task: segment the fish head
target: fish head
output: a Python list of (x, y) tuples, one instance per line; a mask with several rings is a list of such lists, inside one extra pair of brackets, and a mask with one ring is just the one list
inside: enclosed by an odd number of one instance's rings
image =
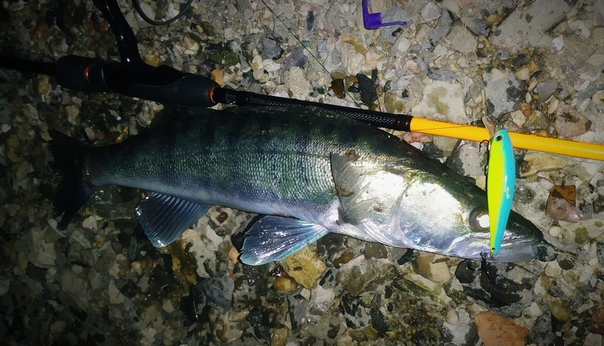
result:
[(462, 176), (418, 174), (414, 182), (407, 186), (401, 198), (397, 218), (400, 242), (419, 250), (468, 259), (481, 260), (485, 255), (487, 260), (495, 262), (520, 262), (535, 259), (549, 261), (555, 258), (554, 248), (544, 240), (542, 232), (531, 222), (516, 212), (511, 211), (504, 235), (500, 251), (496, 254), (492, 254), (489, 247), (490, 233), (486, 193)]
[(542, 232), (531, 222), (516, 212), (511, 210), (500, 249), (496, 255), (489, 251), (489, 241), (490, 237), (489, 226), (489, 217), (485, 207), (477, 207), (467, 215), (467, 220), (463, 226), (465, 230), (458, 232), (459, 236), (452, 241), (447, 251), (449, 255), (464, 258), (479, 260), (483, 258), (492, 262), (521, 262), (536, 259), (547, 262), (555, 259), (556, 255), (554, 247), (544, 240)]

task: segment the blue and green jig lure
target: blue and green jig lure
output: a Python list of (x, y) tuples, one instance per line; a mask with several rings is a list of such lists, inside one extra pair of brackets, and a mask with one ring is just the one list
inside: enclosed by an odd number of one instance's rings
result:
[(489, 127), (485, 121), (485, 124), (490, 134), (487, 174), (487, 194), (490, 234), (490, 250), (492, 254), (497, 254), (500, 250), (512, 204), (515, 188), (516, 174), (515, 161), (510, 137), (507, 131), (503, 129), (495, 130), (494, 126)]

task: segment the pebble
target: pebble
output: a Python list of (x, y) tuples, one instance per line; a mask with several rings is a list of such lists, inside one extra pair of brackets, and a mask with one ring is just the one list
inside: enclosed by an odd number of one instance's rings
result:
[(436, 44), (440, 42), (442, 38), (446, 36), (450, 32), (453, 21), (448, 11), (443, 11), (440, 17), (436, 26), (430, 34), (430, 40)]
[(434, 282), (439, 283), (443, 283), (449, 281), (450, 277), (449, 267), (447, 265), (445, 261), (434, 262), (435, 255), (428, 253), (421, 253), (413, 262), (413, 267), (416, 272), (426, 278)]
[(364, 256), (359, 256), (354, 259), (342, 265), (336, 275), (337, 281), (341, 283), (342, 287), (351, 294), (357, 295), (377, 287), (386, 280), (396, 274), (396, 267), (392, 262), (386, 259), (371, 259), (367, 260)]
[(604, 63), (604, 47), (601, 47), (592, 54), (586, 61), (587, 64), (597, 67), (601, 67)]
[(312, 90), (311, 84), (307, 80), (305, 76), (305, 72), (299, 67), (295, 66), (290, 70), (286, 71), (284, 79), (285, 86), (289, 93), (292, 98), (301, 100), (305, 100)]
[(552, 261), (547, 263), (544, 269), (544, 271), (545, 275), (551, 278), (558, 278), (562, 273), (562, 269), (558, 263), (557, 261)]
[(549, 129), (550, 123), (550, 119), (539, 110), (534, 110), (526, 119), (522, 125), (523, 128), (528, 130), (531, 133), (539, 134), (541, 132), (546, 131), (544, 135), (547, 135), (547, 129)]
[(443, 303), (447, 303), (451, 299), (446, 295), (444, 290), (441, 284), (432, 281), (418, 274), (412, 273), (408, 273), (403, 277), (404, 281), (409, 284), (408, 288), (414, 291), (415, 294), (419, 296), (423, 296), (429, 299)]
[(531, 73), (529, 68), (525, 66), (524, 66), (515, 71), (514, 74), (519, 80), (526, 81), (530, 79)]
[(290, 294), (296, 292), (298, 287), (296, 282), (292, 278), (286, 277), (277, 277), (273, 282), (272, 288), (276, 291), (282, 293)]
[(534, 324), (529, 333), (529, 337), (534, 341), (538, 340), (544, 345), (552, 345), (556, 336), (556, 335), (552, 329), (552, 319), (551, 314), (547, 313), (539, 314), (536, 319)]
[(487, 154), (486, 147), (483, 147), (483, 151), (479, 150), (480, 145), (474, 142), (467, 142), (459, 145), (448, 157), (446, 161), (447, 166), (460, 173), (463, 175), (476, 179), (484, 175), (484, 168), (486, 164), (486, 156)]
[(556, 98), (552, 98), (549, 103), (548, 105), (547, 112), (548, 114), (552, 114), (556, 112), (560, 103), (560, 101)]
[(559, 321), (564, 322), (571, 318), (571, 312), (570, 303), (567, 299), (559, 298), (550, 298), (547, 302), (549, 310), (554, 318)]
[(546, 204), (546, 214), (553, 219), (570, 222), (577, 222), (582, 218), (576, 204), (576, 188), (572, 185), (566, 186), (560, 185), (556, 185), (551, 191)]
[(468, 30), (464, 26), (460, 25), (454, 25), (449, 32), (445, 38), (445, 39), (449, 44), (449, 48), (454, 50), (463, 54), (468, 54), (476, 51), (477, 46), (478, 42), (475, 36)]
[(519, 173), (520, 177), (526, 177), (533, 176), (541, 172), (549, 172), (558, 171), (562, 169), (567, 165), (569, 161), (563, 157), (540, 153), (529, 153), (524, 156), (523, 163), (519, 165)]
[(488, 311), (483, 311), (475, 316), (475, 322), (478, 334), (485, 346), (506, 345), (513, 346), (520, 345), (524, 346), (526, 337), (529, 333), (528, 329), (513, 322), (505, 318)]
[(548, 232), (550, 236), (555, 237), (559, 237), (562, 232), (562, 228), (558, 226), (551, 226)]
[(546, 100), (558, 89), (559, 85), (558, 81), (557, 81), (553, 79), (549, 79), (545, 81), (538, 84), (537, 85), (534, 90), (538, 95), (540, 99), (541, 100), (545, 101)]
[(386, 92), (384, 96), (384, 106), (387, 112), (393, 114), (405, 114), (406, 110), (406, 106), (405, 101), (401, 98), (395, 95), (395, 93), (390, 92)]
[(591, 316), (591, 325), (586, 329), (592, 333), (597, 334), (604, 335), (604, 305), (600, 305), (599, 307), (590, 309), (591, 311), (592, 309)]
[[(472, 317), (486, 309), (530, 328), (530, 342), (538, 344), (600, 344), (602, 327), (599, 270), (604, 262), (604, 244), (599, 237), (604, 203), (604, 184), (592, 179), (601, 166), (565, 156), (553, 163), (549, 154), (518, 151), (516, 156), (531, 164), (518, 181), (516, 210), (532, 220), (562, 252), (577, 251), (576, 257), (560, 255), (556, 263), (488, 264), (489, 281), (477, 265), (465, 271), (457, 258), (426, 259), (426, 253), (410, 250), (402, 257), (402, 250), (331, 234), (317, 243), (316, 259), (328, 268), (309, 277), (306, 288), (291, 278), (269, 276), (273, 264), (252, 268), (239, 262), (233, 233), (252, 215), (226, 208), (214, 208), (181, 238), (177, 248), (152, 249), (131, 215), (141, 192), (105, 188), (66, 231), (57, 234), (50, 203), (56, 182), (49, 165), (48, 129), (53, 128), (100, 145), (144, 130), (166, 105), (107, 93), (86, 94), (58, 87), (54, 78), (5, 71), (0, 84), (0, 163), (4, 170), (0, 180), (0, 227), (4, 232), (0, 252), (0, 307), (13, 313), (0, 324), (0, 336), (6, 343), (117, 344), (125, 343), (164, 344), (268, 343), (282, 344), (474, 344), (479, 342)], [(340, 79), (377, 70), (379, 78), (368, 78), (376, 93), (366, 103), (375, 109), (467, 124), (487, 114), (518, 125), (514, 130), (561, 138), (583, 131), (576, 140), (602, 142), (604, 99), (601, 89), (604, 39), (602, 0), (580, 2), (552, 0), (488, 2), (451, 0), (397, 3), (387, 16), (407, 16), (409, 25), (364, 31), (359, 1), (312, 0), (304, 4), (269, 0), (265, 3), (237, 0), (216, 7), (200, 2), (172, 25), (156, 29), (142, 22), (126, 3), (123, 8), (139, 43), (140, 55), (152, 66), (163, 64), (203, 76), (212, 75), (228, 88), (353, 106), (348, 96), (338, 100), (329, 88), (331, 78), (268, 8), (283, 20), (330, 72), (341, 71)], [(102, 34), (108, 22), (70, 0), (53, 9), (28, 1), (9, 2), (10, 16), (0, 5), (0, 22), (10, 29), (0, 40), (7, 46), (36, 60), (51, 62), (68, 53), (99, 59), (117, 55), (113, 36)], [(406, 134), (405, 138), (423, 142), (423, 150), (482, 184), (484, 151), (472, 143), (436, 136)], [(584, 220), (572, 223), (549, 219), (543, 209), (555, 183), (577, 185), (575, 203)], [(175, 15), (180, 4), (148, 6), (151, 13)], [(592, 122), (566, 115), (560, 109), (568, 106)], [(450, 267), (457, 267), (456, 278), (444, 279)], [(306, 265), (293, 265), (292, 272), (304, 271)], [(560, 307), (550, 299), (567, 300)], [(513, 113), (521, 103), (525, 113)]]
[(433, 81), (425, 86), (423, 92), (424, 97), (412, 110), (413, 115), (419, 117), (423, 117), (460, 124), (467, 123), (467, 118), (464, 110), (463, 91), (461, 84), (441, 81)]
[(424, 22), (431, 22), (439, 18), (440, 16), (440, 9), (434, 2), (430, 1), (426, 3), (426, 4), (421, 10), (420, 14), (421, 18)]
[(209, 303), (218, 308), (224, 313), (230, 310), (232, 304), (232, 300), (234, 288), (234, 283), (231, 277), (226, 275), (222, 275), (224, 276), (212, 277), (197, 283), (198, 286), (205, 295)]
[(600, 105), (604, 103), (604, 90), (600, 90), (596, 92), (595, 92), (593, 96), (592, 97), (593, 102), (597, 105)]
[(283, 266), (286, 273), (298, 283), (308, 289), (314, 287), (318, 280), (324, 273), (327, 267), (318, 257), (315, 251), (311, 250), (311, 247), (306, 247), (301, 250), (289, 256), (283, 260)]
[(272, 333), (270, 345), (273, 346), (286, 346), (287, 344), (288, 337), (289, 333), (289, 329), (285, 327), (280, 327), (282, 328), (275, 328)]
[(260, 44), (262, 48), (261, 53), (261, 57), (264, 59), (276, 59), (280, 58), (283, 53), (283, 49), (278, 44), (277, 40), (267, 36), (263, 36), (260, 40)]
[[(497, 47), (512, 49), (516, 50), (524, 48), (528, 46), (546, 48), (552, 48), (552, 37), (548, 34), (549, 30), (557, 24), (564, 20), (567, 13), (571, 10), (571, 6), (565, 0), (537, 0), (520, 10), (515, 11), (505, 18), (498, 26), (497, 30), (492, 33), (489, 37), (489, 41)], [(541, 15), (547, 12), (547, 16)]]
[(505, 113), (515, 110), (518, 103), (524, 102), (524, 96), (526, 93), (523, 86), (511, 71), (493, 68), (490, 73), (483, 73), (483, 80), (485, 84), (484, 90), (489, 103), (493, 106), (492, 114), (496, 118)]
[(565, 138), (578, 136), (586, 133), (591, 128), (592, 122), (581, 113), (570, 106), (563, 104), (558, 107), (555, 119), (554, 126), (559, 136)]
[(55, 261), (57, 257), (57, 254), (53, 243), (46, 243), (44, 234), (39, 227), (33, 227), (27, 231), (26, 243), (27, 245), (28, 251), (27, 259), (34, 265), (41, 268), (49, 268), (55, 265)]

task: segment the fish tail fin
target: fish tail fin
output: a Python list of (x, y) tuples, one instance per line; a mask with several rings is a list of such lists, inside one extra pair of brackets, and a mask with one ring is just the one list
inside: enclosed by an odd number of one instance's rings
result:
[(50, 150), (54, 158), (54, 164), (61, 177), (58, 188), (58, 192), (55, 197), (54, 204), (54, 213), (56, 217), (63, 215), (58, 225), (58, 229), (65, 229), (73, 218), (88, 199), (93, 194), (94, 190), (91, 186), (85, 179), (84, 168), (84, 164), (86, 152), (90, 150), (88, 146), (75, 139), (52, 129), (49, 133), (52, 139), (50, 143)]

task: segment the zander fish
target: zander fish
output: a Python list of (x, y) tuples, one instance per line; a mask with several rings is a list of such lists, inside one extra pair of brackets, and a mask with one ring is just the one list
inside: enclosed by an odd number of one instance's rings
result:
[[(117, 144), (101, 147), (90, 147), (56, 131), (52, 131), (51, 151), (63, 176), (54, 212), (63, 215), (58, 228), (65, 228), (97, 186), (116, 185), (144, 189), (152, 192), (135, 208), (140, 224), (153, 245), (159, 247), (166, 246), (175, 240), (214, 204), (266, 215), (248, 229), (242, 250), (241, 261), (247, 264), (258, 265), (282, 259), (331, 232), (392, 246), (411, 248), (451, 256), (480, 260), (489, 250), (489, 225), (484, 223), (487, 212), (485, 193), (467, 179), (428, 157), (422, 152), (386, 132), (350, 119), (298, 109), (241, 109), (223, 111), (201, 110), (194, 116), (154, 128)], [(543, 235), (532, 223), (512, 211), (499, 254), (487, 254), (492, 261), (523, 261), (532, 259), (549, 260), (553, 258), (553, 248), (543, 240)]]

